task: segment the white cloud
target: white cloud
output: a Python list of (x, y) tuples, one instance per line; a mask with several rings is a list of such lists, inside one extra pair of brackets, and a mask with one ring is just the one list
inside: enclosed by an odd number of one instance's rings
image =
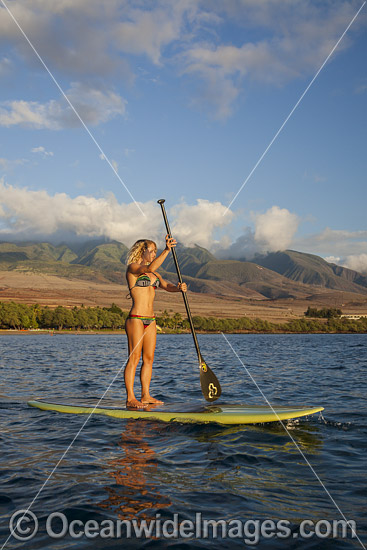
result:
[[(78, 75), (78, 79), (85, 75), (99, 75), (103, 77), (114, 72), (126, 77), (130, 78), (128, 63), (116, 55), (115, 48), (111, 50), (110, 38), (111, 30), (119, 19), (119, 12), (122, 6), (115, 2), (105, 3), (98, 0), (79, 0), (75, 2), (68, 0), (56, 2), (52, 0), (20, 0), (16, 2), (9, 2), (8, 7), (13, 15), (45, 62), (54, 70), (62, 71), (68, 75)], [(23, 37), (5, 9), (0, 9), (0, 36), (9, 43), (26, 62), (34, 65), (34, 53), (25, 42)]]
[[(209, 103), (217, 118), (225, 118), (231, 114), (237, 97), (246, 90), (247, 80), (280, 85), (292, 79), (314, 74), (356, 12), (356, 5), (348, 0), (326, 2), (283, 0), (260, 1), (248, 0), (176, 0), (158, 0), (154, 2), (129, 0), (102, 2), (98, 0), (65, 0), (56, 2), (52, 0), (18, 0), (9, 4), (15, 17), (32, 41), (47, 65), (69, 77), (107, 79), (113, 77), (134, 82), (130, 61), (137, 56), (143, 56), (155, 66), (165, 66), (191, 76), (194, 83), (200, 82), (192, 99), (193, 103), (203, 105)], [(28, 63), (34, 63), (34, 55), (4, 9), (0, 9), (0, 36)], [(37, 124), (40, 118), (44, 121), (43, 113), (34, 104), (26, 114), (28, 123)], [(352, 36), (361, 24), (358, 18), (339, 46), (336, 55), (351, 42)], [(220, 38), (221, 31), (228, 22), (238, 31), (224, 40)], [(257, 40), (260, 31), (265, 40)], [(52, 108), (47, 105), (47, 112)]]
[(3, 102), (0, 108), (0, 125), (7, 127), (20, 124), (37, 128), (47, 128), (53, 126), (47, 115), (51, 110), (51, 104), (48, 108), (36, 102), (28, 102), (20, 100), (14, 101)]
[(364, 253), (349, 255), (345, 258), (338, 257), (332, 256), (326, 257), (324, 258), (327, 262), (342, 266), (366, 275), (367, 273), (367, 253)]
[[(104, 236), (121, 241), (130, 246), (136, 239), (146, 237), (157, 241), (162, 246), (164, 242), (165, 229), (159, 206), (154, 200), (139, 204), (146, 216), (140, 214), (135, 203), (119, 204), (113, 194), (103, 198), (98, 198), (82, 195), (72, 198), (64, 193), (49, 195), (45, 190), (35, 191), (5, 184), (4, 180), (0, 180), (0, 215), (3, 228), (0, 233), (6, 234), (10, 233), (31, 237), (73, 232), (77, 235), (94, 236)], [(169, 214), (175, 221), (172, 227), (173, 235), (185, 245), (197, 244), (209, 247), (212, 242), (215, 229), (223, 226), (231, 221), (233, 214), (229, 212), (223, 217), (226, 207), (219, 203), (199, 199), (194, 207), (183, 202), (169, 209)]]
[[(0, 126), (10, 127), (16, 125), (38, 129), (45, 129), (58, 130), (64, 128), (79, 127), (81, 123), (65, 99), (61, 96), (58, 100), (51, 100), (44, 104), (32, 101), (16, 100), (0, 103)], [(71, 103), (85, 124), (93, 126), (107, 121), (116, 116), (125, 114), (126, 102), (121, 96), (111, 91), (103, 91), (99, 89), (88, 88), (80, 83), (72, 83), (71, 87), (66, 94)]]
[(341, 258), (340, 257), (330, 256), (329, 256), (324, 258), (326, 262), (327, 261), (329, 263), (339, 264), (341, 262)]
[(367, 253), (360, 253), (362, 254), (354, 255), (350, 255), (346, 257), (342, 264), (343, 266), (348, 268), (359, 272), (365, 274), (367, 274)]
[(287, 209), (282, 209), (277, 206), (273, 206), (265, 214), (255, 214), (255, 231), (254, 238), (256, 243), (265, 251), (273, 251), (284, 250), (289, 247), (298, 228), (299, 222), (298, 215), (290, 213)]
[(211, 69), (218, 71), (223, 78), (237, 74), (244, 76), (248, 75), (263, 81), (278, 80), (280, 74), (285, 74), (289, 77), (293, 73), (286, 66), (281, 64), (272, 50), (271, 45), (265, 42), (247, 43), (239, 47), (231, 45), (220, 45), (216, 47), (212, 44), (195, 47), (189, 50), (186, 55), (187, 59), (187, 67), (186, 72), (196, 72), (207, 77), (207, 72)]
[(0, 167), (4, 170), (8, 170), (13, 168), (13, 167), (26, 164), (28, 160), (23, 158), (21, 159), (12, 159), (0, 158)]
[[(194, 19), (199, 2), (195, 0), (181, 0), (173, 2), (166, 0), (157, 0), (153, 3), (146, 1), (129, 0), (102, 2), (98, 0), (59, 1), (49, 0), (18, 0), (8, 5), (14, 16), (32, 41), (35, 47), (47, 64), (68, 74), (103, 76), (117, 74), (131, 81), (133, 78), (126, 54), (147, 56), (155, 65), (160, 63), (163, 48), (182, 38), (183, 32), (182, 26), (187, 18)], [(0, 12), (0, 36), (9, 41), (27, 61), (32, 62), (34, 53), (28, 47), (24, 47), (24, 40), (16, 26), (10, 23), (10, 17), (3, 8)]]
[[(16, 234), (41, 235), (51, 235), (57, 232), (73, 232), (77, 235), (96, 236), (106, 236), (114, 239), (126, 241), (133, 240), (137, 232), (144, 233), (145, 220), (138, 211), (135, 204), (119, 204), (113, 195), (103, 198), (97, 198), (83, 195), (73, 198), (64, 193), (49, 194), (44, 190), (35, 191), (24, 188), (20, 188), (0, 183), (0, 203), (2, 211), (3, 232), (12, 232)], [(144, 211), (151, 215), (151, 204), (144, 204)], [(155, 233), (154, 226), (158, 226), (158, 215), (152, 225)], [(138, 216), (139, 223), (135, 224)]]
[(196, 205), (188, 205), (182, 202), (171, 208), (172, 215), (175, 221), (172, 227), (173, 234), (177, 236), (177, 239), (187, 246), (191, 246), (197, 244), (206, 248), (212, 248), (213, 244), (213, 234), (215, 229), (223, 227), (229, 224), (233, 220), (234, 214), (219, 202), (212, 202), (202, 199), (198, 199)]
[[(301, 252), (307, 252), (324, 256), (327, 261), (338, 264), (363, 273), (367, 273), (367, 231), (351, 232), (327, 228), (320, 234), (295, 238), (299, 221), (298, 217), (287, 210), (274, 206), (264, 213), (253, 215), (255, 229), (247, 227), (241, 236), (232, 243), (228, 235), (233, 231), (230, 226), (236, 216), (223, 204), (202, 199), (198, 199), (196, 204), (190, 205), (183, 201), (167, 209), (173, 235), (186, 246), (200, 245), (210, 250), (221, 258), (252, 259), (256, 254), (292, 248)], [(146, 237), (155, 240), (160, 247), (164, 245), (165, 229), (160, 209), (154, 200), (138, 204), (146, 216), (141, 215), (134, 202), (126, 204), (118, 202), (113, 194), (100, 198), (84, 195), (73, 198), (65, 193), (58, 193), (51, 195), (45, 190), (32, 190), (6, 184), (4, 178), (0, 178), (0, 235), (6, 236), (10, 234), (19, 238), (45, 238), (63, 234), (94, 237), (103, 236), (121, 241), (129, 246), (137, 239)], [(219, 241), (217, 237), (218, 231), (223, 235)]]
[(139, 55), (145, 54), (151, 59), (154, 64), (160, 64), (162, 51), (164, 47), (180, 38), (184, 15), (194, 7), (195, 2), (184, 2), (156, 2), (154, 8), (145, 9), (134, 7), (131, 3), (131, 10), (128, 9), (128, 16), (125, 21), (121, 21), (117, 23), (113, 30), (116, 46), (124, 52)]
[[(335, 230), (327, 227), (321, 232), (317, 234), (313, 234), (300, 237), (294, 240), (294, 247), (298, 250), (311, 253), (318, 254), (324, 257), (334, 256), (342, 259), (352, 255), (359, 255), (364, 253), (367, 249), (367, 230), (356, 231), (340, 230)], [(344, 260), (341, 260), (337, 263), (340, 263)]]
[(39, 147), (32, 148), (31, 151), (33, 153), (41, 154), (44, 156), (54, 156), (54, 153), (50, 151), (47, 151), (43, 146), (39, 146)]
[[(200, 74), (202, 80), (196, 83), (196, 94), (191, 101), (191, 105), (206, 110), (212, 110), (214, 119), (226, 119), (233, 113), (233, 105), (240, 92), (239, 88), (230, 77), (226, 76), (221, 70), (214, 67), (201, 67)], [(190, 67), (185, 71), (186, 73), (195, 72), (196, 68)]]
[(257, 254), (262, 254), (270, 252), (288, 249), (293, 243), (295, 234), (297, 230), (300, 221), (297, 215), (290, 212), (286, 209), (282, 209), (277, 206), (273, 206), (264, 213), (251, 213), (255, 224), (255, 229), (248, 227), (245, 228), (243, 233), (231, 244), (216, 250), (217, 257), (233, 259), (245, 259), (250, 260)]
[[(212, 2), (211, 9), (218, 14), (217, 27), (229, 20), (240, 30), (242, 39), (237, 39), (237, 43), (224, 43), (219, 41), (217, 36), (204, 43), (197, 41), (191, 44), (184, 53), (185, 66), (184, 73), (197, 76), (207, 85), (203, 89), (202, 102), (210, 101), (218, 117), (223, 118), (232, 112), (234, 99), (246, 88), (246, 80), (277, 85), (282, 85), (293, 79), (313, 75), (329, 54), (338, 39), (356, 12), (355, 7), (349, 2), (341, 1), (334, 3), (317, 4), (311, 1), (297, 2), (278, 0), (263, 2), (248, 0), (226, 0), (226, 2)], [(359, 25), (357, 21), (355, 26), (339, 45), (334, 57), (350, 43), (350, 35)], [(259, 29), (267, 36), (265, 40), (258, 41), (252, 38)], [(232, 90), (230, 99), (220, 92), (224, 88)], [(214, 77), (218, 91), (217, 97), (213, 87)]]

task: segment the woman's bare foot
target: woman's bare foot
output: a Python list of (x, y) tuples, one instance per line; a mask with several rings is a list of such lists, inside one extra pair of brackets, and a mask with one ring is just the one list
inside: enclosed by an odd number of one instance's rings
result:
[(146, 404), (163, 404), (164, 402), (155, 398), (154, 398), (149, 395), (147, 396), (142, 396), (141, 401), (141, 403)]
[(126, 407), (129, 408), (133, 408), (140, 409), (145, 408), (146, 404), (140, 401), (139, 401), (135, 398), (132, 399), (126, 402)]

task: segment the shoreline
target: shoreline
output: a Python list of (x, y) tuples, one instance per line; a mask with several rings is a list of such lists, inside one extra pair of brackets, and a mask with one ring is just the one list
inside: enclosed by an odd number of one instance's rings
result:
[[(39, 334), (58, 335), (62, 334), (89, 335), (125, 334), (125, 324), (128, 313), (115, 304), (108, 308), (94, 307), (67, 308), (63, 306), (58, 306), (52, 309), (47, 306), (21, 304), (0, 302), (0, 334)], [(334, 334), (367, 333), (367, 316), (345, 315), (340, 309), (332, 308), (325, 308), (319, 309), (309, 307), (303, 315), (282, 323), (275, 323), (259, 317), (253, 319), (246, 316), (235, 318), (226, 318), (194, 316), (192, 320), (195, 330), (199, 334), (324, 334)], [(162, 314), (156, 314), (156, 324), (157, 334), (191, 334), (191, 324), (178, 312), (164, 310)]]
[[(229, 319), (246, 317), (252, 321), (259, 319), (276, 324), (281, 324), (300, 319), (308, 308), (341, 308), (344, 314), (367, 316), (367, 296), (348, 292), (335, 291), (330, 289), (323, 290), (318, 287), (310, 287), (310, 296), (303, 297), (268, 299), (252, 299), (243, 295), (216, 293), (201, 293), (189, 291), (190, 307), (193, 316), (208, 317), (219, 319)], [(0, 271), (0, 302), (5, 303), (25, 304), (29, 306), (47, 307), (53, 310), (60, 306), (70, 310), (84, 306), (86, 308), (110, 308), (113, 303), (125, 312), (131, 309), (131, 300), (127, 299), (128, 287), (124, 284), (68, 279), (55, 276), (31, 272), (9, 271)], [(182, 298), (175, 293), (157, 292), (155, 302), (155, 316), (161, 316), (166, 310), (171, 316), (175, 311), (185, 318), (186, 312)]]
[[(0, 329), (0, 337), (3, 335), (22, 335), (26, 336), (35, 335), (45, 335), (47, 334), (51, 336), (65, 335), (84, 335), (88, 336), (113, 335), (126, 335), (125, 330), (90, 330), (81, 331), (69, 330), (62, 330), (42, 329), (38, 330), (16, 329)], [(330, 335), (335, 335), (346, 334), (351, 335), (355, 334), (357, 335), (366, 334), (366, 332), (344, 331), (335, 331), (331, 332), (323, 331), (284, 331), (280, 330), (274, 331), (250, 331), (246, 330), (228, 331), (205, 331), (195, 330), (196, 334), (207, 335), (230, 334), (257, 335), (311, 335), (315, 334)], [(162, 335), (182, 335), (191, 334), (191, 331), (166, 331), (162, 330), (157, 332), (157, 336)]]

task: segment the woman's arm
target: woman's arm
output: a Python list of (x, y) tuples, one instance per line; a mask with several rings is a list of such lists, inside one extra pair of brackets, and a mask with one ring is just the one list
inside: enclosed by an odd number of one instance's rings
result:
[(168, 292), (186, 292), (187, 290), (187, 284), (183, 282), (184, 283), (179, 283), (175, 285), (163, 279), (159, 273), (156, 273), (160, 281), (160, 288), (167, 291)]
[(174, 238), (170, 238), (167, 234), (165, 238), (166, 242), (166, 246), (162, 253), (151, 262), (148, 267), (147, 271), (152, 272), (153, 272), (160, 267), (160, 266), (164, 261), (167, 257), (171, 249), (172, 248), (176, 246), (177, 242)]

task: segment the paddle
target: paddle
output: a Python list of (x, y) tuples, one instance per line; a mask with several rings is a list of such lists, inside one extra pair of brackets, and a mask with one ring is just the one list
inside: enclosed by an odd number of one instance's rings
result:
[[(198, 357), (200, 370), (200, 380), (202, 392), (207, 401), (213, 401), (219, 398), (221, 394), (221, 387), (215, 375), (205, 362), (201, 353), (195, 331), (190, 310), (186, 291), (182, 293), (187, 314)], [(172, 236), (167, 217), (164, 205), (165, 199), (161, 199), (157, 201), (160, 204), (168, 236), (171, 238)], [(183, 283), (175, 249), (171, 249), (178, 277), (180, 283)]]

